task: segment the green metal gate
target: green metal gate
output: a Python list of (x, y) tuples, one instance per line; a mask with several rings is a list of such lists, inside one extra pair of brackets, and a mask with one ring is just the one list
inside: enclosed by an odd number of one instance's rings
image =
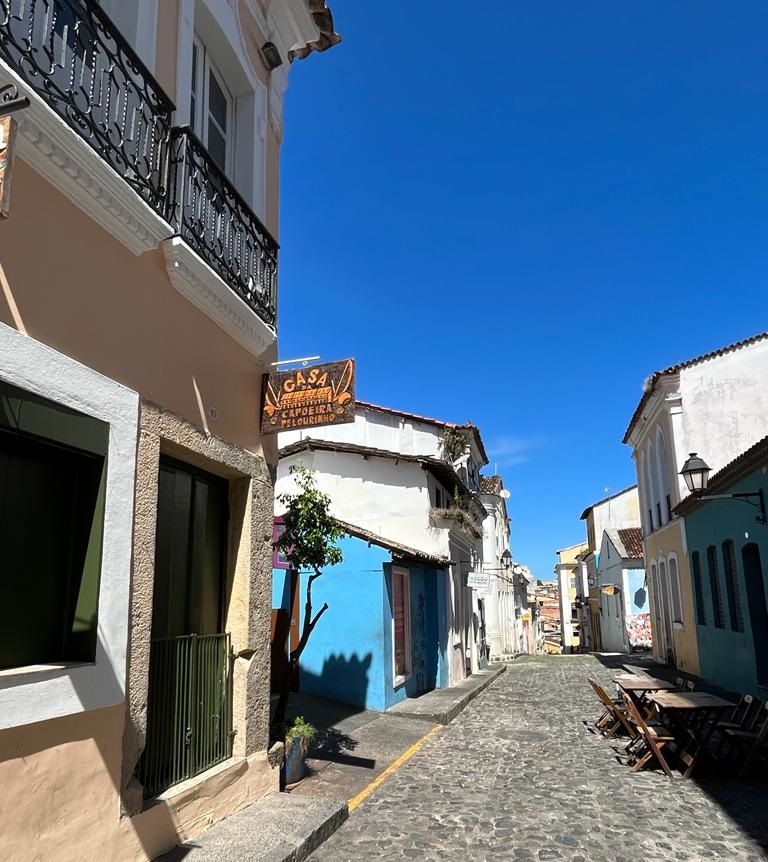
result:
[(200, 773), (232, 756), (232, 658), (229, 634), (200, 635), (195, 634), (151, 641), (151, 649), (146, 746), (139, 765), (139, 778), (143, 784), (145, 797), (151, 797), (182, 781)]

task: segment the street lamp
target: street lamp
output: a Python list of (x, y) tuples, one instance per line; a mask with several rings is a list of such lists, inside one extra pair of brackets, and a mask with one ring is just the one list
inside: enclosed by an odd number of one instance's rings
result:
[(683, 466), (681, 474), (684, 478), (689, 491), (697, 497), (705, 492), (708, 484), (710, 469), (706, 462), (695, 453), (691, 453)]
[(510, 568), (512, 564), (512, 557), (511, 553), (509, 549), (505, 549), (505, 550), (501, 556), (502, 567), (503, 566), (505, 570)]
[(756, 521), (764, 526), (768, 524), (764, 496), (762, 489), (750, 492), (738, 492), (727, 494), (705, 495), (708, 485), (710, 469), (706, 462), (695, 453), (691, 453), (680, 473), (684, 478), (689, 491), (697, 499), (703, 501), (733, 499), (740, 500), (758, 509), (760, 514), (756, 516)]

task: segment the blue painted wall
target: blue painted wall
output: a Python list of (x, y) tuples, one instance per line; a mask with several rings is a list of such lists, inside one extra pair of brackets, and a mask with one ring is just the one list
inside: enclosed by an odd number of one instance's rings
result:
[(644, 613), (649, 612), (648, 592), (645, 583), (645, 569), (628, 569), (627, 574), (628, 596), (630, 608), (629, 609), (630, 614)]
[[(380, 710), (385, 709), (384, 626), (384, 588), (383, 565), (390, 560), (390, 553), (352, 537), (346, 537), (339, 542), (344, 558), (341, 564), (327, 569), (313, 584), (313, 613), (326, 601), (329, 607), (316, 626), (302, 655), (300, 686), (302, 692), (318, 695)], [(302, 618), (306, 593), (307, 575), (302, 573), (300, 587), (300, 599)]]
[[(341, 564), (327, 569), (313, 584), (313, 614), (327, 601), (329, 607), (317, 624), (302, 655), (300, 691), (382, 711), (401, 700), (447, 684), (447, 609), (444, 572), (416, 568), (410, 569), (412, 672), (409, 678), (396, 688), (393, 681), (392, 650), (391, 554), (354, 537), (347, 537), (339, 542), (344, 558)], [(282, 571), (273, 572), (273, 602), (275, 607), (287, 606), (287, 589)], [(306, 593), (307, 575), (301, 574), (300, 599), (302, 618)]]
[(272, 609), (281, 608), (290, 611), (290, 584), (289, 571), (282, 569), (273, 569), (272, 598)]
[[(727, 689), (768, 698), (768, 621), (761, 606), (768, 589), (768, 528), (755, 523), (755, 510), (741, 501), (709, 501), (684, 518), (689, 555), (698, 550), (700, 563), (703, 605), (706, 621), (703, 625), (698, 622), (696, 613), (692, 624), (696, 625), (701, 676)], [(730, 613), (722, 544), (729, 539), (734, 542), (738, 586), (743, 614), (744, 632), (734, 630)], [(724, 628), (715, 627), (715, 608), (707, 561), (707, 549), (711, 544), (716, 546), (721, 591), (724, 605)], [(746, 578), (741, 550), (751, 542), (758, 546), (763, 571)], [(733, 485), (726, 492), (763, 490), (768, 500), (768, 477), (757, 471), (748, 478)], [(695, 608), (697, 592), (693, 588)]]

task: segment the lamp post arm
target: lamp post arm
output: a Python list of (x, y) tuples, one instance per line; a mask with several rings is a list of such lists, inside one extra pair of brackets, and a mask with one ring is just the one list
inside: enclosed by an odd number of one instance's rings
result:
[(752, 492), (737, 492), (729, 494), (701, 495), (697, 498), (702, 501), (727, 500), (733, 499), (742, 501), (756, 508), (760, 513), (756, 518), (757, 522), (765, 526), (768, 525), (768, 519), (766, 511), (764, 494), (762, 489)]

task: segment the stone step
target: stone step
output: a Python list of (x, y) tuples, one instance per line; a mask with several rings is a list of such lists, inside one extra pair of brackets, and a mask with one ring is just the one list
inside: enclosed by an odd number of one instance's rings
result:
[(210, 828), (195, 840), (186, 842), (158, 858), (155, 862), (246, 862), (302, 862), (348, 819), (347, 801), (320, 797), (301, 796), (283, 793), (273, 793)]

